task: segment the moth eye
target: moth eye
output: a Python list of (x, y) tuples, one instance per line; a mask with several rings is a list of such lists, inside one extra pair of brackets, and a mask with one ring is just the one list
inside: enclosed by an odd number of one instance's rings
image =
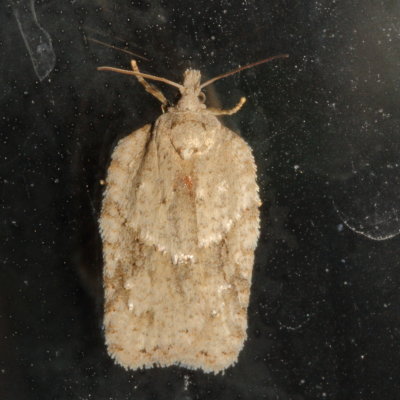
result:
[(205, 104), (206, 98), (206, 97), (204, 93), (202, 92), (200, 92), (200, 94), (198, 96), (199, 101), (203, 104), (204, 102)]

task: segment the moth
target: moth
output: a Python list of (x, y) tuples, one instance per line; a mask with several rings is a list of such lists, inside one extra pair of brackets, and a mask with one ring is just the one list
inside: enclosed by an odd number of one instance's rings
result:
[[(233, 114), (239, 110), (245, 102), (244, 98), (231, 110), (219, 110), (206, 107), (203, 89), (217, 80), (254, 66), (286, 55), (280, 55), (245, 66), (202, 83), (200, 71), (189, 69), (185, 71), (182, 84), (140, 72), (135, 61), (131, 61), (132, 71), (103, 66), (97, 69), (117, 72), (135, 76), (145, 89), (162, 103), (165, 111), (153, 124), (148, 124), (120, 140), (113, 153), (107, 176), (99, 223), (103, 246), (104, 271), (103, 276), (105, 297), (104, 320), (105, 339), (109, 355), (123, 367), (133, 369), (175, 365), (217, 373), (236, 363), (247, 336), (247, 314), (255, 250), (259, 234), (259, 213), (260, 201), (256, 179), (256, 167), (250, 147), (240, 136), (223, 126), (216, 116)], [(180, 98), (176, 105), (169, 107), (165, 96), (146, 80), (157, 80), (176, 87), (180, 93)]]

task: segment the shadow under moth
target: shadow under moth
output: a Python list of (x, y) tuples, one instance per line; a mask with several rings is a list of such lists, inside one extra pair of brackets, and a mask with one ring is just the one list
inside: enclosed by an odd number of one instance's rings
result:
[[(133, 369), (144, 367), (179, 365), (184, 367), (218, 373), (235, 363), (246, 339), (248, 307), (254, 255), (259, 233), (259, 210), (260, 202), (256, 180), (256, 168), (251, 149), (241, 137), (221, 124), (216, 116), (238, 112), (245, 101), (244, 97), (232, 110), (219, 110), (206, 107), (202, 89), (217, 80), (270, 60), (288, 56), (280, 55), (245, 66), (202, 83), (200, 71), (189, 69), (185, 71), (182, 84), (140, 72), (135, 61), (131, 61), (132, 71), (103, 66), (98, 69), (117, 72), (135, 76), (145, 89), (161, 102), (165, 111), (154, 123), (146, 125), (119, 141), (112, 155), (112, 160), (108, 170), (100, 220), (100, 229), (103, 243), (105, 307), (104, 314), (104, 328), (108, 353), (123, 367)], [(167, 100), (159, 90), (146, 81), (157, 80), (176, 87), (182, 95), (176, 105), (167, 108)]]

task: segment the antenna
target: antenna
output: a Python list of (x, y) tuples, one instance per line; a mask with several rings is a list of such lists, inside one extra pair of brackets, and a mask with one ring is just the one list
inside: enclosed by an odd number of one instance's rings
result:
[(109, 71), (128, 75), (132, 75), (142, 77), (146, 79), (158, 81), (168, 84), (177, 88), (182, 91), (184, 88), (183, 86), (179, 84), (169, 80), (165, 78), (155, 76), (134, 71), (121, 69), (112, 67), (104, 66), (100, 67), (98, 67), (97, 70), (102, 71)]
[(287, 54), (280, 54), (282, 55), (278, 55), (267, 58), (238, 68), (213, 78), (207, 81), (200, 86), (200, 89), (204, 89), (203, 88), (218, 80), (245, 70), (261, 64), (269, 62), (275, 59), (283, 58), (287, 58), (290, 56)]
[(88, 37), (87, 39), (92, 42), (117, 50), (138, 58), (142, 59), (146, 61), (150, 61), (149, 59), (145, 57), (138, 54), (132, 52), (128, 50), (115, 46), (99, 40), (92, 38)]

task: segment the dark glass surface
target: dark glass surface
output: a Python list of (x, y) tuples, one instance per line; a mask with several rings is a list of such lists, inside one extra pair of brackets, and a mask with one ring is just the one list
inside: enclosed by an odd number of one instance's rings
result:
[[(400, 389), (400, 257), (399, 253), (400, 211), (400, 115), (399, 111), (400, 7), (397, 1), (206, 1), (202, 0), (142, 1), (13, 1), (0, 4), (1, 119), (0, 178), (1, 191), (0, 360), (0, 399), (150, 399), (397, 400)], [(161, 112), (159, 104), (131, 77), (95, 71), (100, 64), (128, 68), (131, 56), (95, 43), (90, 38), (128, 49), (148, 59), (138, 60), (141, 70), (179, 82), (186, 67), (200, 69), (205, 79), (269, 56), (288, 52), (291, 58), (266, 64), (225, 79), (206, 89), (209, 106), (230, 108), (244, 95), (248, 101), (239, 113), (222, 119), (225, 125), (241, 134), (254, 149), (263, 203), (261, 235), (256, 253), (250, 304), (248, 338), (237, 365), (217, 376), (177, 367), (128, 372), (113, 363), (106, 353), (102, 329), (101, 246), (97, 224), (105, 174), (116, 141), (148, 122), (154, 121)], [(175, 89), (159, 85), (172, 102), (177, 98)]]

